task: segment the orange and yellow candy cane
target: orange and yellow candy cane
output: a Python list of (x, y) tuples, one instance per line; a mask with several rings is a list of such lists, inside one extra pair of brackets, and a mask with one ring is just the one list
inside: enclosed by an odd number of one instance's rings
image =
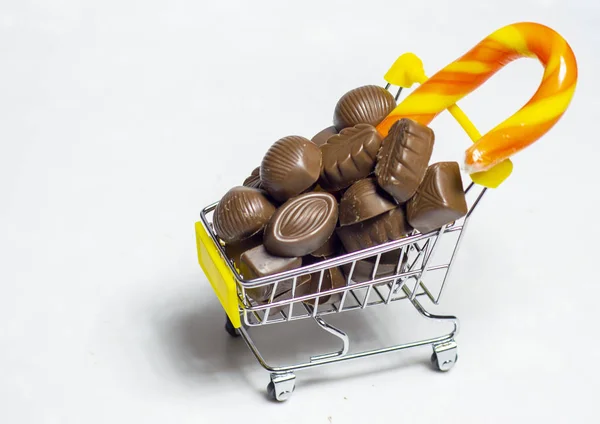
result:
[[(475, 143), (466, 151), (464, 167), (476, 181), (492, 187), (499, 185), (511, 172), (512, 166), (508, 158), (537, 140), (553, 127), (566, 110), (573, 96), (577, 80), (577, 66), (574, 54), (567, 42), (555, 31), (543, 25), (534, 23), (518, 23), (501, 28), (484, 39), (462, 57), (450, 64), (428, 79), (414, 62), (412, 69), (413, 75), (400, 74), (395, 64), (386, 75), (386, 79), (394, 85), (410, 86), (412, 81), (423, 83), (403, 101), (376, 127), (384, 137), (398, 119), (405, 117), (426, 125), (447, 108), (461, 124)], [(476, 89), (506, 64), (520, 57), (536, 57), (545, 67), (541, 84), (531, 99), (517, 112), (482, 137), (455, 103)]]

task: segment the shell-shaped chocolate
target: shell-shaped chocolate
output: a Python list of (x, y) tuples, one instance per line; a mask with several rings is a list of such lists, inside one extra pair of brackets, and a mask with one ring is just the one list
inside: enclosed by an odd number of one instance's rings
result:
[(321, 148), (323, 164), (319, 184), (324, 188), (331, 191), (336, 191), (346, 188), (356, 181), (367, 177), (374, 170), (377, 154), (381, 146), (382, 138), (374, 127), (368, 124), (359, 124), (343, 129), (339, 134), (331, 136)]
[(367, 85), (352, 90), (346, 93), (337, 103), (334, 113), (334, 126), (339, 130), (359, 124), (364, 123), (376, 126), (397, 106), (393, 95), (384, 88), (374, 85)]
[(250, 237), (262, 230), (269, 221), (275, 211), (275, 207), (264, 195), (261, 191), (253, 188), (239, 186), (233, 188), (226, 193), (218, 204), (215, 210), (213, 220), (213, 225), (216, 233), (221, 239), (227, 243), (233, 243)]
[(266, 227), (264, 237), (264, 246), (271, 254), (281, 256), (304, 256), (320, 248), (332, 235), (336, 225), (338, 216), (338, 206), (335, 197), (328, 193), (320, 192), (310, 192), (290, 199), (277, 210)]
[(279, 140), (272, 145), (263, 158), (260, 169), (260, 178), (263, 188), (276, 200), (282, 202), (303, 192), (316, 183), (320, 173), (321, 165), (321, 150), (308, 139), (298, 136), (288, 136)]
[(340, 204), (339, 220), (341, 226), (354, 224), (374, 217), (384, 213), (397, 207), (397, 205), (391, 197), (377, 186), (374, 178), (368, 178), (358, 181), (348, 188), (342, 197)]
[(256, 167), (252, 172), (250, 176), (244, 180), (243, 185), (244, 186), (259, 189), (263, 189), (262, 184), (260, 178), (260, 167)]

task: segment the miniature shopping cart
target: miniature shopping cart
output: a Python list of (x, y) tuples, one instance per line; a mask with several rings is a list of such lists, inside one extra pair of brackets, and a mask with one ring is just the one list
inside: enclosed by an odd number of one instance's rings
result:
[[(241, 336), (262, 366), (272, 374), (267, 390), (270, 397), (279, 401), (288, 400), (295, 388), (295, 371), (338, 362), (428, 345), (433, 349), (432, 362), (438, 370), (447, 371), (453, 367), (458, 358), (455, 338), (459, 330), (459, 320), (454, 316), (433, 315), (426, 310), (421, 301), (424, 297), (436, 306), (439, 302), (469, 218), (487, 190), (483, 187), (472, 183), (465, 190), (469, 207), (467, 216), (430, 233), (422, 234), (415, 231), (408, 237), (266, 277), (245, 280), (225, 253), (225, 248), (213, 230), (212, 221), (217, 202), (201, 210), (200, 221), (196, 223), (197, 246), (199, 262), (226, 312), (226, 330), (233, 337)], [(402, 300), (411, 303), (422, 316), (428, 319), (447, 322), (453, 326), (451, 331), (436, 337), (365, 351), (350, 353), (350, 341), (347, 333), (325, 321), (328, 315), (393, 303)], [(249, 329), (304, 319), (313, 320), (317, 326), (340, 339), (342, 346), (339, 351), (312, 356), (306, 362), (281, 366), (270, 364), (263, 356), (251, 336)], [(345, 270), (347, 284), (343, 287), (330, 288), (323, 285), (325, 271), (338, 266)], [(379, 273), (381, 255), (393, 253), (398, 260), (393, 272)], [(298, 283), (315, 274), (319, 277), (315, 293), (305, 294), (297, 289)], [(260, 303), (248, 296), (248, 290), (269, 285), (270, 299)], [(360, 278), (361, 282), (354, 282), (355, 267), (369, 263), (370, 278)], [(274, 298), (278, 284), (288, 284), (291, 280), (291, 290), (284, 299)], [(436, 274), (436, 284), (429, 284), (426, 276)], [(442, 242), (450, 240), (445, 249), (438, 249)]]

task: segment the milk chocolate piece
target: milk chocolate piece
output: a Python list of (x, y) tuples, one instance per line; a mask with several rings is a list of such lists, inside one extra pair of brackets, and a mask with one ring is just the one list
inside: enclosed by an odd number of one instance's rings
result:
[(378, 161), (375, 170), (378, 184), (400, 203), (408, 201), (415, 193), (425, 174), (433, 150), (434, 140), (434, 132), (429, 128), (409, 119), (403, 118), (393, 125), (383, 142), (377, 158)]
[(346, 188), (356, 181), (368, 177), (374, 169), (377, 155), (381, 145), (382, 138), (374, 127), (368, 124), (359, 124), (343, 129), (340, 133), (329, 138), (321, 148), (323, 163), (319, 184), (327, 190), (336, 191)]
[[(308, 293), (313, 294), (321, 293), (328, 290), (344, 287), (346, 286), (346, 278), (341, 269), (337, 267), (335, 267), (324, 270), (320, 291), (319, 288), (319, 281), (321, 272), (317, 272), (311, 275), (310, 282), (308, 286)], [(341, 298), (341, 293), (331, 295), (327, 295), (319, 297), (319, 305), (324, 305), (333, 303)], [(315, 299), (311, 299), (305, 302), (314, 306), (315, 304)]]
[(412, 230), (406, 219), (404, 208), (400, 206), (390, 211), (368, 220), (351, 225), (338, 228), (336, 232), (341, 240), (345, 250), (349, 253), (399, 239), (409, 234)]
[[(360, 260), (362, 261), (357, 261), (352, 275), (351, 280), (357, 283), (368, 281), (372, 279), (372, 274), (374, 267), (374, 261), (368, 260)], [(395, 274), (397, 264), (385, 264), (380, 262), (377, 271), (375, 278), (387, 277)], [(351, 264), (344, 264), (342, 269), (346, 277), (350, 274)]]
[(340, 202), (340, 214), (339, 218), (341, 226), (349, 225), (364, 221), (384, 213), (397, 207), (397, 205), (391, 197), (377, 186), (374, 178), (366, 178), (355, 183), (346, 190)]
[(334, 113), (334, 126), (339, 130), (359, 124), (364, 123), (376, 126), (396, 107), (394, 96), (385, 89), (381, 87), (373, 85), (367, 85), (352, 90), (346, 93), (337, 103)]
[(309, 254), (313, 257), (320, 257), (322, 258), (334, 256), (339, 252), (341, 245), (340, 241), (338, 237), (335, 232), (334, 232), (326, 242), (320, 247), (316, 250)]
[[(280, 257), (272, 255), (265, 249), (264, 245), (260, 245), (243, 253), (240, 259), (240, 272), (244, 279), (252, 279), (267, 276), (301, 267), (302, 263), (302, 259), (298, 257)], [(269, 285), (246, 289), (246, 293), (253, 299), (260, 302), (264, 302), (269, 300), (273, 290), (273, 283)], [(288, 279), (278, 283), (275, 295), (276, 297), (292, 289), (293, 279)], [(299, 278), (297, 284), (309, 281), (310, 275)]]
[(244, 186), (259, 189), (263, 189), (261, 180), (260, 179), (260, 167), (256, 167), (252, 172), (250, 176), (244, 180), (243, 185)]
[(442, 162), (433, 164), (428, 168), (425, 176), (414, 197), (409, 201), (407, 206), (408, 220), (411, 225), (422, 233), (426, 233), (439, 228), (444, 225), (452, 222), (466, 215), (468, 210), (459, 167), (456, 162)]
[(320, 147), (320, 146), (324, 145), (331, 136), (338, 134), (338, 132), (335, 126), (331, 126), (324, 129), (312, 137), (311, 141)]
[(240, 258), (243, 253), (262, 244), (262, 232), (259, 233), (247, 239), (232, 243), (227, 243), (225, 246), (225, 252), (228, 258), (231, 259), (238, 270), (240, 269), (240, 265), (241, 263)]
[(321, 153), (319, 147), (305, 138), (298, 136), (287, 136), (274, 143), (267, 152), (262, 161), (260, 169), (260, 178), (263, 188), (276, 200), (282, 202), (305, 191), (315, 184), (319, 177), (321, 166)]
[(239, 186), (233, 188), (226, 193), (218, 204), (215, 210), (213, 220), (213, 224), (215, 232), (221, 239), (227, 243), (233, 243), (251, 237), (263, 229), (275, 211), (275, 207), (264, 195), (262, 191), (252, 188)]
[(331, 236), (335, 228), (338, 217), (338, 205), (334, 196), (324, 192), (310, 192), (290, 199), (279, 208), (272, 217), (265, 229), (264, 244), (267, 250), (272, 254), (280, 256), (304, 256), (320, 248)]

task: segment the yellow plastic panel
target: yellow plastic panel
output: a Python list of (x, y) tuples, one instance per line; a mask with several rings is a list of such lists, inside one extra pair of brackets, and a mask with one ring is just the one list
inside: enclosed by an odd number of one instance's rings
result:
[(195, 226), (198, 258), (199, 263), (224, 309), (235, 328), (241, 328), (241, 322), (238, 307), (238, 301), (235, 278), (225, 261), (220, 254), (212, 239), (205, 229), (201, 222), (196, 222)]

